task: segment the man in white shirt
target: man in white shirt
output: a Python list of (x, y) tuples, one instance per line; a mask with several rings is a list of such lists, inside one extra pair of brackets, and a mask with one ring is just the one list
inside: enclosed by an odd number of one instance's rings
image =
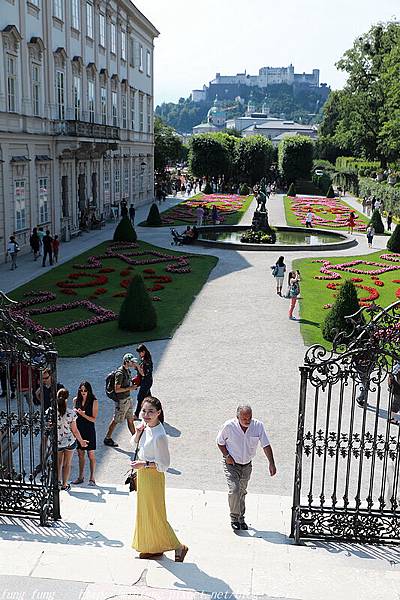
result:
[(252, 461), (256, 454), (259, 441), (269, 463), (269, 470), (271, 477), (277, 473), (272, 449), (267, 436), (264, 425), (261, 421), (252, 418), (252, 408), (248, 405), (240, 405), (237, 409), (236, 418), (226, 421), (216, 437), (217, 444), (223, 456), (224, 462), (224, 470), (228, 485), (228, 499), (230, 510), (231, 526), (234, 531), (241, 530), (247, 530), (248, 526), (244, 520), (245, 510), (245, 497), (252, 469)]
[(305, 221), (306, 228), (312, 228), (313, 217), (314, 216), (310, 208), (306, 214)]

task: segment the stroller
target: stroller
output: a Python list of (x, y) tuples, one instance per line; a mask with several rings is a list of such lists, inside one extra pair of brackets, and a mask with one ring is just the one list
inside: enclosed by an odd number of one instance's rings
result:
[(171, 245), (182, 245), (183, 241), (182, 238), (183, 236), (175, 229), (173, 228), (169, 231), (171, 231), (172, 238)]

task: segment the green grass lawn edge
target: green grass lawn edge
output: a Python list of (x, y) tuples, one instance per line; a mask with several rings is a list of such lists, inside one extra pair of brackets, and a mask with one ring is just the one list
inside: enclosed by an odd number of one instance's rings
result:
[[(201, 290), (218, 262), (218, 258), (210, 255), (203, 255), (174, 251), (139, 241), (140, 249), (156, 251), (175, 256), (184, 255), (191, 259), (192, 271), (187, 274), (179, 274), (171, 273), (172, 282), (166, 285), (162, 291), (150, 293), (161, 297), (161, 301), (154, 303), (158, 316), (158, 325), (154, 330), (146, 332), (133, 332), (123, 331), (118, 328), (118, 321), (109, 321), (59, 336), (52, 336), (60, 357), (66, 358), (87, 356), (93, 353), (137, 343), (171, 338), (176, 330), (182, 323), (194, 300)], [(63, 296), (55, 285), (57, 281), (65, 280), (68, 274), (74, 271), (73, 264), (83, 264), (90, 255), (101, 254), (111, 240), (98, 245), (51, 270), (47, 270), (31, 281), (17, 288), (8, 294), (10, 298), (17, 300), (23, 299), (24, 293), (36, 290), (54, 291), (58, 294), (54, 301), (43, 303), (43, 306), (63, 303), (68, 304), (80, 299), (86, 299), (95, 288), (84, 288), (77, 290), (78, 296)], [(120, 272), (129, 266), (120, 260), (107, 258), (102, 265), (116, 268), (114, 274), (108, 274), (109, 282), (104, 287), (110, 286), (110, 293), (91, 301), (118, 314), (122, 298), (113, 298), (111, 293), (124, 291), (119, 282), (122, 278)], [(36, 316), (35, 320), (41, 323), (44, 328), (49, 327), (62, 326), (69, 321), (67, 311)], [(143, 269), (149, 267), (165, 275), (165, 263), (136, 266), (132, 273), (142, 273)], [(90, 315), (83, 307), (71, 310), (80, 319)], [(118, 283), (111, 286), (113, 276)], [(97, 273), (99, 269), (92, 269)], [(145, 280), (150, 284), (152, 280)]]

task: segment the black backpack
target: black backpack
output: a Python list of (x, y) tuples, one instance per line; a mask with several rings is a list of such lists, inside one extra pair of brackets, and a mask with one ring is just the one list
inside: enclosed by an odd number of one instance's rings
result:
[(108, 398), (109, 398), (115, 402), (119, 401), (118, 400), (118, 395), (115, 391), (115, 379), (116, 371), (111, 371), (107, 376), (105, 382), (105, 392)]

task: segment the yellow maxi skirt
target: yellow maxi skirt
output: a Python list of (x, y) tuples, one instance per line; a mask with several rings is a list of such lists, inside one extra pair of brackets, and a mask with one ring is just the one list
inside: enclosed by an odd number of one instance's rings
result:
[(137, 471), (137, 506), (135, 530), (132, 545), (135, 550), (142, 553), (161, 553), (167, 551), (178, 549), (181, 545), (175, 533), (167, 520), (165, 501), (165, 476), (163, 472), (159, 472), (153, 468), (143, 468)]

